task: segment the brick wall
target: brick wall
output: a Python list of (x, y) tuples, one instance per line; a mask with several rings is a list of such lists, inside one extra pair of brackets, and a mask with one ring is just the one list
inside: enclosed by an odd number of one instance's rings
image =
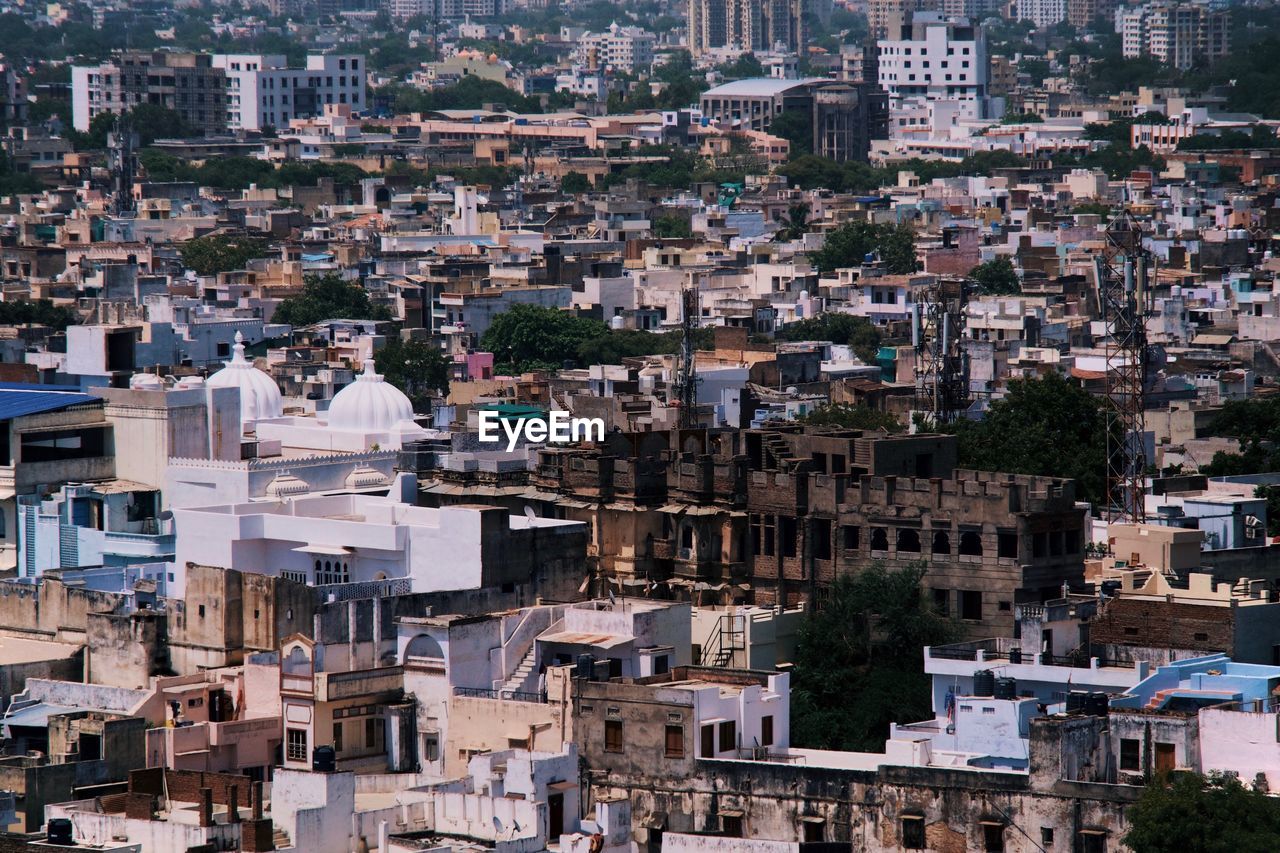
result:
[(236, 804), (247, 809), (250, 805), (252, 782), (249, 777), (244, 775), (174, 770), (165, 770), (165, 777), (169, 799), (180, 802), (199, 802), (199, 789), (210, 788), (213, 793), (213, 803), (225, 805), (230, 803), (229, 788), (237, 787)]
[(274, 834), (273, 821), (269, 819), (261, 820), (245, 820), (241, 826), (241, 848), (246, 853), (263, 853), (274, 850)]
[(1091, 625), (1090, 636), (1092, 642), (1125, 645), (1147, 645), (1206, 652), (1232, 652), (1234, 631), (1231, 608), (1118, 598), (1110, 601)]

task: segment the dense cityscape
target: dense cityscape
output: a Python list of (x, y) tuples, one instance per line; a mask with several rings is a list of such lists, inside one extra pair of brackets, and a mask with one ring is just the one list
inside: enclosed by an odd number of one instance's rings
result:
[(1266, 0), (91, 0), (0, 0), (0, 852), (597, 853), (965, 853), (1252, 853), (1280, 848), (1280, 3)]

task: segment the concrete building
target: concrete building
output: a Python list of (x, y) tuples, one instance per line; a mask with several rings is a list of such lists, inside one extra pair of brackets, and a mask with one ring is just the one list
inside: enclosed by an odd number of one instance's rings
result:
[(719, 48), (732, 48), (746, 52), (771, 50), (777, 48), (794, 53), (804, 50), (808, 43), (808, 16), (814, 13), (814, 3), (809, 0), (690, 0), (688, 10), (688, 43), (692, 54), (696, 57)]
[[(170, 595), (183, 597), (188, 565), (233, 567), (317, 586), (388, 583), (404, 592), (472, 589), (522, 581), (530, 576), (534, 565), (581, 561), (584, 530), (579, 523), (508, 515), (505, 510), (491, 507), (420, 508), (389, 497), (343, 494), (173, 510), (178, 540)], [(448, 565), (438, 562), (441, 554), (449, 555)]]
[(266, 127), (286, 128), (292, 119), (320, 116), (328, 104), (348, 104), (354, 112), (367, 109), (365, 82), (365, 57), (352, 54), (309, 54), (304, 68), (289, 68), (284, 55), (220, 54), (212, 57), (212, 65), (226, 75), (226, 128), (233, 130), (261, 130)]
[(1047, 29), (1065, 21), (1067, 17), (1067, 0), (1016, 0), (1016, 18), (1021, 21), (1029, 21), (1041, 29)]
[(877, 43), (879, 54), (878, 82), (889, 95), (891, 110), (901, 109), (913, 102), (955, 102), (967, 118), (984, 119), (993, 117), (994, 107), (988, 99), (989, 59), (982, 27), (962, 18), (950, 19), (936, 13), (919, 13), (910, 22)]
[(612, 73), (647, 73), (653, 65), (655, 36), (641, 27), (620, 26), (615, 22), (604, 32), (587, 34), (577, 41), (574, 51), (574, 61), (589, 71), (601, 70)]
[(177, 112), (192, 129), (201, 135), (214, 135), (226, 131), (227, 79), (222, 69), (215, 66), (209, 55), (189, 53), (126, 51), (113, 60), (96, 66), (72, 66), (72, 117), (74, 128), (83, 132), (88, 130), (93, 119), (102, 113), (119, 114), (141, 104), (160, 105)]
[(1230, 12), (1207, 4), (1193, 3), (1159, 2), (1132, 8), (1121, 8), (1116, 11), (1116, 31), (1121, 35), (1123, 55), (1130, 58), (1149, 56), (1183, 71), (1198, 63), (1212, 64), (1230, 52)]
[(174, 540), (171, 520), (161, 518), (159, 490), (127, 481), (111, 480), (99, 484), (67, 485), (42, 500), (38, 494), (19, 497), (19, 514), (25, 534), (19, 544), (19, 563), (25, 576), (34, 577), (50, 569), (163, 563), (173, 558)]

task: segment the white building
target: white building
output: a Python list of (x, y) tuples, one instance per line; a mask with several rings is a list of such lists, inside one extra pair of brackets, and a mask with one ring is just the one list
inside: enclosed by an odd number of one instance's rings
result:
[(989, 58), (982, 28), (963, 18), (946, 18), (937, 13), (919, 13), (897, 33), (898, 37), (878, 40), (879, 60), (878, 81), (890, 96), (890, 108), (894, 111), (923, 103), (954, 101), (960, 105), (965, 118), (991, 118), (994, 108), (988, 96)]
[(231, 130), (260, 130), (266, 127), (286, 127), (293, 118), (321, 115), (326, 104), (349, 104), (353, 111), (363, 110), (366, 104), (365, 83), (366, 78), (365, 59), (362, 55), (312, 54), (308, 56), (305, 68), (289, 68), (284, 55), (244, 54), (220, 54), (213, 57), (214, 67), (223, 69), (227, 79), (227, 127)]
[(653, 65), (655, 36), (639, 27), (623, 27), (614, 22), (604, 33), (589, 33), (580, 39), (575, 49), (575, 61), (590, 70), (600, 69), (624, 73), (647, 72)]
[(1049, 28), (1066, 20), (1066, 0), (1016, 0), (1017, 19), (1031, 22), (1038, 28)]
[(1182, 70), (1188, 70), (1199, 62), (1212, 63), (1226, 56), (1230, 49), (1230, 12), (1213, 8), (1208, 4), (1159, 2), (1133, 8), (1123, 7), (1116, 12), (1115, 27), (1121, 38), (1123, 55), (1129, 59), (1146, 55)]
[[(303, 583), (324, 586), (344, 583), (405, 581), (395, 587), (412, 593), (490, 587), (527, 577), (527, 565), (535, 549), (553, 549), (553, 544), (535, 544), (563, 535), (582, 535), (583, 523), (510, 515), (500, 507), (458, 506), (437, 509), (418, 507), (397, 498), (413, 499), (417, 481), (413, 474), (400, 474), (388, 497), (353, 494), (299, 496), (294, 499), (175, 509), (176, 556), (169, 594), (180, 599), (185, 594), (186, 568), (189, 563), (285, 577)], [(546, 550), (538, 558), (543, 561), (553, 552)]]

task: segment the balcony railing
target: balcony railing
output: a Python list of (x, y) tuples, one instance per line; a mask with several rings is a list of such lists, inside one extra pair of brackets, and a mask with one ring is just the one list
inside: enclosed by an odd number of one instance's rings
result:
[(536, 703), (543, 703), (547, 701), (541, 693), (500, 689), (495, 689), (456, 687), (453, 695), (460, 697)]

